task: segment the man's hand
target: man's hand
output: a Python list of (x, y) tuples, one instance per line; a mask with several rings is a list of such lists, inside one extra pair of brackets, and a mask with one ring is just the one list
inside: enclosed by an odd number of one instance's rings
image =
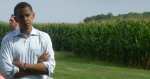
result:
[(17, 59), (14, 59), (13, 62), (14, 65), (18, 67), (19, 67), (19, 69), (23, 70), (25, 65), (26, 64), (19, 61), (21, 60)]
[(14, 30), (18, 27), (18, 23), (16, 22), (15, 17), (16, 16), (12, 15), (9, 20), (10, 29), (13, 30)]
[(38, 59), (38, 63), (40, 63), (44, 61), (47, 61), (48, 60), (50, 55), (49, 54), (49, 53), (45, 51)]

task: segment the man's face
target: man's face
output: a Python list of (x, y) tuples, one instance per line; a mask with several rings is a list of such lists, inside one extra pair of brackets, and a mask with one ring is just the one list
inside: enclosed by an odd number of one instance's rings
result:
[(21, 29), (26, 30), (31, 29), (34, 17), (34, 13), (33, 12), (29, 7), (25, 7), (25, 8), (18, 9), (17, 11), (16, 18), (17, 23), (18, 22)]

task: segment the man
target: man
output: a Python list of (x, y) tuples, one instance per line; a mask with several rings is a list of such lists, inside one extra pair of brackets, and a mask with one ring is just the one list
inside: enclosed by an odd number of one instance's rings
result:
[(0, 79), (5, 79), (1, 74), (0, 75)]
[(3, 36), (2, 43), (3, 43), (8, 40), (9, 37), (15, 35), (17, 31), (18, 29), (19, 31), (19, 27), (18, 24), (15, 20), (14, 18), (16, 17), (13, 15), (12, 14), (9, 20), (9, 27), (11, 31), (6, 35), (5, 36), (4, 38)]
[(15, 6), (14, 11), (15, 19), (19, 25), (19, 30), (16, 31), (16, 34), (10, 35), (9, 38), (6, 39), (7, 41), (2, 42), (2, 45), (0, 55), (1, 60), (0, 61), (0, 73), (1, 71), (5, 75), (7, 79), (17, 78), (18, 79), (50, 79), (52, 78), (52, 74), (54, 70), (55, 66), (54, 52), (52, 46), (51, 40), (48, 34), (44, 32), (40, 31), (36, 29), (32, 26), (33, 20), (35, 16), (35, 15), (31, 6), (31, 5), (25, 2), (20, 2)]
[[(2, 40), (3, 44), (6, 40), (7, 41), (8, 38), (14, 34), (15, 34), (16, 30), (20, 29), (18, 28), (18, 24), (15, 20), (14, 17), (16, 16), (12, 15), (11, 16), (9, 20), (9, 26), (11, 30), (12, 31), (8, 33)], [(1, 73), (0, 75), (0, 79), (4, 79), (3, 75)]]

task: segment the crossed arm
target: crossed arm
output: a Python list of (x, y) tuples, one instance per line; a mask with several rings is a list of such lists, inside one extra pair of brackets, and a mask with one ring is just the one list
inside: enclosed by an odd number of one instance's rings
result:
[(42, 62), (47, 61), (49, 57), (49, 56), (48, 52), (44, 52), (38, 59), (38, 63), (36, 64), (31, 64), (23, 63), (18, 60), (13, 61), (13, 64), (17, 66), (18, 68), (19, 66), (19, 72), (15, 74), (15, 77), (21, 77), (26, 75), (39, 74), (48, 74), (48, 70)]

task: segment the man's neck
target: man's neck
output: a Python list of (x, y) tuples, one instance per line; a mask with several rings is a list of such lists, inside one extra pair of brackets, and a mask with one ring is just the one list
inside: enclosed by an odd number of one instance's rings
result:
[(20, 27), (20, 32), (26, 34), (30, 34), (32, 30), (32, 27), (28, 29), (21, 29)]

